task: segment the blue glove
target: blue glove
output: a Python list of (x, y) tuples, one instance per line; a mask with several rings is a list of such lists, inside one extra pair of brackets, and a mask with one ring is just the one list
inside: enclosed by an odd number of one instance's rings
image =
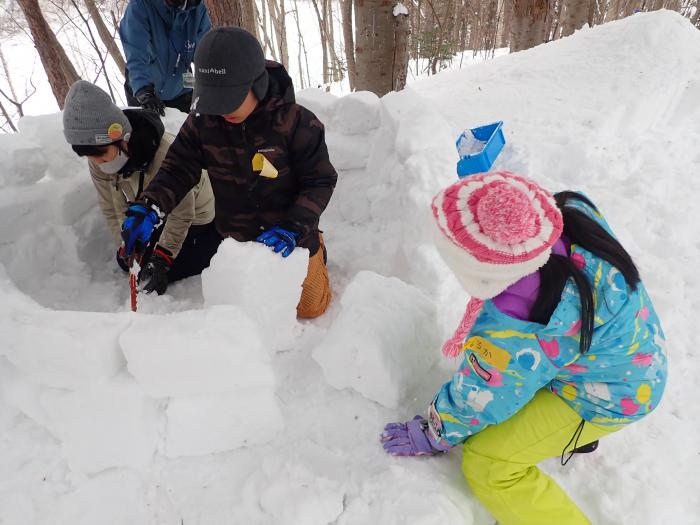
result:
[(282, 256), (286, 257), (290, 255), (296, 246), (296, 239), (298, 234), (284, 229), (278, 226), (274, 226), (257, 237), (256, 241), (263, 243), (268, 246), (273, 247), (275, 253), (282, 252)]
[(128, 208), (126, 215), (127, 216), (122, 225), (121, 236), (125, 243), (125, 253), (128, 258), (136, 247), (136, 251), (142, 251), (150, 239), (154, 229), (162, 224), (162, 214), (156, 206), (152, 205), (148, 207), (143, 204), (133, 203)]

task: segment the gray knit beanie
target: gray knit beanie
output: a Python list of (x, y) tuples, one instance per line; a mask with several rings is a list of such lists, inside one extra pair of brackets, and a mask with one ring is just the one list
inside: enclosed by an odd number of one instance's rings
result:
[(64, 135), (68, 143), (72, 145), (107, 145), (120, 140), (128, 140), (132, 130), (129, 121), (121, 109), (114, 104), (108, 94), (96, 85), (84, 80), (79, 80), (72, 85), (66, 97), (63, 112), (63, 121)]

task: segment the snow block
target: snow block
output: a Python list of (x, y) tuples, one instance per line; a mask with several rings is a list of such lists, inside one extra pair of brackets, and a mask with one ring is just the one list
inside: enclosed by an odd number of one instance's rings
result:
[(335, 106), (333, 118), (329, 125), (333, 131), (345, 135), (354, 135), (367, 134), (379, 127), (381, 123), (380, 106), (380, 100), (374, 93), (367, 91), (354, 92), (339, 98)]
[(323, 340), (313, 351), (313, 358), (321, 367), (328, 383), (335, 388), (352, 388), (366, 397), (390, 408), (396, 408), (410, 393), (412, 387), (417, 381), (434, 363), (439, 353), (439, 342), (434, 303), (417, 289), (395, 278), (387, 278), (366, 270), (357, 274), (348, 285), (340, 301), (341, 311)]
[(45, 176), (48, 165), (48, 161), (41, 146), (19, 134), (7, 134), (3, 133), (0, 137), (0, 151), (4, 151), (0, 158), (0, 187), (26, 185), (33, 184)]
[(123, 467), (140, 468), (150, 465), (157, 446), (159, 410), (157, 402), (147, 397), (138, 385), (128, 376), (119, 378), (62, 395), (42, 396), (41, 401), (60, 440), (71, 470), (81, 473), (96, 473), (111, 467)]
[(308, 109), (315, 114), (320, 121), (327, 127), (331, 122), (335, 106), (338, 100), (337, 96), (317, 88), (307, 88), (296, 93), (297, 102)]
[(231, 239), (226, 239), (221, 244), (209, 267), (202, 274), (202, 287), (205, 305), (229, 304), (239, 306), (258, 327), (266, 343), (276, 348), (285, 344), (297, 324), (296, 315), (296, 307), (301, 295), (301, 285), (306, 275), (309, 255), (307, 249), (297, 248), (287, 259), (273, 252), (271, 248), (256, 242), (241, 243)]
[(178, 397), (171, 399), (166, 411), (167, 423), (165, 446), (165, 454), (172, 458), (181, 456), (200, 455), (226, 451), (249, 445), (255, 445), (270, 442), (284, 426), (283, 418), (277, 404), (277, 400), (272, 389), (266, 388), (239, 389), (234, 393), (227, 394)]
[(29, 313), (18, 313), (0, 317), (0, 331), (3, 335), (3, 351), (9, 361), (35, 383), (61, 388), (74, 389), (114, 376), (126, 364), (117, 342), (119, 334), (125, 329), (129, 322), (127, 315), (102, 313), (46, 310)]
[(4, 358), (0, 357), (0, 399), (8, 405), (18, 410), (57, 437), (57, 433), (52, 427), (48, 414), (40, 402), (41, 395), (50, 395), (49, 392), (64, 392), (59, 390), (51, 390), (31, 382), (20, 372)]
[(209, 309), (182, 312), (164, 316), (137, 316), (131, 326), (121, 335), (119, 342), (126, 357), (128, 369), (145, 391), (152, 396), (159, 397), (229, 392), (248, 387), (273, 386), (275, 382), (268, 352), (263, 344), (257, 327), (240, 308), (232, 306), (217, 306)]
[(129, 525), (154, 523), (149, 507), (151, 502), (147, 502), (148, 488), (136, 473), (121, 469), (103, 473), (81, 485), (75, 490), (60, 498), (51, 516), (51, 523), (55, 525), (93, 525), (99, 523), (108, 523), (112, 525)]
[(363, 169), (366, 167), (371, 148), (370, 143), (370, 138), (365, 135), (345, 135), (330, 132), (326, 134), (326, 141), (329, 153), (329, 157), (336, 170), (342, 170)]

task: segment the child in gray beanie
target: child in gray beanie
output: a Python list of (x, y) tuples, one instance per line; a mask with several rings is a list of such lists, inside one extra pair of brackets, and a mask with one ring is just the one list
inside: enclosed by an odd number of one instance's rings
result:
[[(70, 89), (66, 97), (63, 114), (64, 137), (80, 157), (87, 157), (90, 174), (97, 193), (98, 203), (111, 231), (117, 246), (117, 262), (123, 270), (128, 271), (128, 264), (121, 237), (121, 223), (125, 219), (129, 204), (136, 200), (158, 170), (174, 137), (165, 131), (157, 112), (143, 109), (120, 109), (112, 101), (108, 94), (90, 82), (79, 80)], [(142, 291), (164, 293), (169, 283), (199, 273), (207, 266), (220, 241), (213, 226), (214, 210), (214, 197), (207, 173), (203, 171), (200, 183), (190, 191), (185, 199), (168, 218), (162, 229), (154, 235), (142, 256), (139, 284)]]

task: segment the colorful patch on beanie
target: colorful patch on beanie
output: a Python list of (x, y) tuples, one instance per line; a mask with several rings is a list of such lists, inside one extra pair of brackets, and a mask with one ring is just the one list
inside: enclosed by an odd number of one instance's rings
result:
[(107, 133), (108, 137), (113, 141), (121, 139), (123, 135), (123, 126), (118, 123), (114, 123), (109, 126)]

